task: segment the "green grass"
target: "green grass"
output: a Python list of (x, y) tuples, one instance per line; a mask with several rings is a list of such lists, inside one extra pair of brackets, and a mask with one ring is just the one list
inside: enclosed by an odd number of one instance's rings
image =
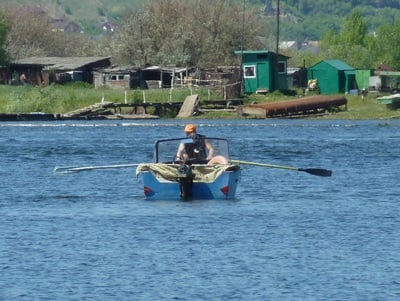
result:
[(396, 118), (400, 118), (400, 110), (396, 110), (388, 109), (386, 105), (379, 104), (375, 96), (367, 96), (364, 100), (359, 96), (347, 95), (346, 97), (348, 101), (347, 110), (340, 111), (340, 112), (327, 115), (323, 118), (332, 119), (379, 119)]
[[(347, 107), (342, 106), (337, 110), (331, 110), (322, 116), (318, 115), (317, 117), (313, 116), (308, 118), (329, 119), (355, 119), (379, 119), (400, 118), (400, 109), (394, 110), (390, 109), (385, 105), (380, 104), (376, 98), (381, 95), (374, 95), (372, 94), (362, 99), (361, 96), (353, 95), (345, 95), (348, 102)], [(295, 99), (299, 97), (297, 96), (289, 97), (277, 92), (265, 95), (256, 95), (254, 94), (248, 97), (246, 103), (250, 103), (255, 102), (259, 103)]]
[[(101, 102), (103, 96), (105, 101), (119, 103), (125, 103), (125, 91), (107, 88), (94, 89), (91, 85), (80, 83), (74, 83), (66, 85), (52, 85), (47, 87), (33, 86), (18, 86), (0, 85), (0, 113), (20, 113), (41, 112), (55, 114), (64, 114), (71, 111), (97, 103)], [(339, 111), (335, 110), (329, 112), (325, 115), (311, 118), (328, 119), (379, 119), (400, 118), (400, 109), (394, 110), (378, 103), (375, 95), (369, 95), (363, 100), (360, 96), (346, 95), (348, 102), (347, 108), (341, 107)], [(147, 103), (178, 102), (183, 102), (187, 96), (194, 94), (198, 94), (201, 100), (211, 99), (216, 100), (222, 98), (210, 90), (203, 88), (177, 88), (175, 89), (133, 90), (127, 90), (126, 95), (127, 103), (142, 103), (145, 99)], [(265, 95), (257, 95), (253, 94), (245, 97), (243, 102), (246, 104), (268, 102), (298, 98), (298, 96), (289, 97), (277, 92)], [(234, 118), (239, 118), (236, 112), (220, 111), (215, 112), (210, 112), (194, 117), (195, 118), (221, 119)], [(173, 118), (172, 114), (167, 114), (162, 118)]]
[[(62, 114), (97, 103), (101, 102), (103, 96), (105, 101), (119, 103), (125, 103), (125, 91), (121, 90), (106, 88), (95, 89), (91, 85), (80, 83), (75, 83), (64, 85), (52, 85), (47, 87), (35, 86), (18, 86), (0, 85), (0, 113), (19, 113), (40, 112), (56, 114), (57, 113)], [(135, 90), (127, 90), (126, 95), (126, 99), (127, 103), (142, 103), (144, 100), (149, 103), (176, 102), (183, 102), (187, 96), (194, 94), (198, 94), (201, 99), (219, 99), (220, 97), (214, 93), (206, 89), (196, 88), (191, 89), (187, 88), (179, 88), (175, 89)]]

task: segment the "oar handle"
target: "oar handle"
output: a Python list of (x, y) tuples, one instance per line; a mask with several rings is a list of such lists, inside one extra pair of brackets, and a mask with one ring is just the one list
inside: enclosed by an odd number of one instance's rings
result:
[(247, 161), (235, 160), (231, 160), (231, 163), (241, 164), (248, 165), (264, 167), (270, 168), (285, 169), (285, 170), (300, 171), (305, 172), (313, 175), (325, 177), (328, 177), (332, 175), (332, 171), (330, 170), (315, 168), (309, 168), (307, 169), (290, 166), (283, 165), (279, 165), (263, 163), (251, 162)]
[(257, 166), (271, 168), (283, 169), (299, 171), (299, 168), (290, 166), (280, 165), (271, 164), (254, 162), (237, 160), (231, 160), (232, 163), (247, 165)]
[(97, 170), (104, 169), (112, 169), (121, 168), (136, 167), (140, 164), (118, 164), (114, 165), (109, 165), (89, 166), (75, 166), (59, 167), (55, 167), (54, 170), (55, 173), (71, 173), (83, 171)]

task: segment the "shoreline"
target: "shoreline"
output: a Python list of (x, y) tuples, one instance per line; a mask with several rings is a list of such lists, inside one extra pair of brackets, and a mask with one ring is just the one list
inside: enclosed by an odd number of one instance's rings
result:
[(160, 117), (155, 115), (145, 114), (128, 114), (106, 115), (90, 117), (66, 117), (61, 114), (54, 114), (38, 112), (33, 112), (31, 113), (14, 113), (8, 114), (4, 113), (0, 113), (0, 122), (8, 122), (31, 121), (55, 121), (78, 120), (131, 120), (156, 119), (160, 119)]

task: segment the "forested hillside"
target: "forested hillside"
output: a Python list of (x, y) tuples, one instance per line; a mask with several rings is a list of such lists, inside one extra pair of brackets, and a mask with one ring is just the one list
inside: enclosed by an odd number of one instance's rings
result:
[(357, 68), (374, 68), (379, 62), (385, 62), (400, 70), (400, 55), (397, 51), (400, 47), (400, 1), (396, 0), (203, 0), (56, 0), (12, 0), (0, 2), (0, 64), (10, 60), (32, 56), (111, 56), (116, 63), (125, 64), (154, 64), (184, 66), (205, 66), (228, 65), (238, 63), (238, 57), (233, 53), (240, 49), (267, 49), (274, 50), (277, 39), (277, 3), (280, 3), (280, 22), (279, 41), (290, 40), (299, 42), (308, 41), (320, 41), (320, 52), (313, 52), (301, 49), (279, 49), (281, 53), (290, 56), (289, 64), (294, 66), (309, 65), (326, 58), (340, 59)]
[[(319, 40), (328, 29), (340, 30), (344, 18), (355, 8), (359, 9), (362, 15), (368, 19), (368, 30), (373, 31), (381, 25), (400, 18), (400, 0), (280, 0), (280, 7), (282, 20), (280, 37), (287, 40), (299, 40), (306, 39)], [(148, 3), (161, 1), (169, 2), (169, 0), (59, 0), (52, 1), (43, 0), (0, 0), (0, 6), (21, 5), (27, 6), (31, 5), (38, 6), (47, 10), (50, 16), (58, 18), (62, 17), (71, 19), (77, 22), (89, 33), (98, 33), (95, 26), (102, 20), (107, 20), (113, 23), (119, 22), (127, 10), (139, 8)], [(276, 11), (277, 0), (202, 0), (210, 6), (216, 6), (221, 2), (237, 4), (245, 9), (257, 9), (260, 15), (260, 21), (266, 26), (272, 27), (275, 21), (272, 17)]]
[[(357, 9), (368, 21), (368, 31), (373, 32), (381, 25), (400, 18), (400, 1), (396, 0), (281, 0), (282, 26), (281, 34), (284, 39), (301, 39), (306, 38), (314, 40), (319, 40), (329, 29), (339, 31), (343, 24), (343, 18), (349, 15), (353, 9)], [(270, 2), (273, 7), (277, 0), (266, 0), (266, 3)]]

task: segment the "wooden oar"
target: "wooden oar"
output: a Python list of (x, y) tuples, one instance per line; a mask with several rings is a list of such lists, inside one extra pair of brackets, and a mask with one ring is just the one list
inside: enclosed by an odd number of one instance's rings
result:
[(315, 168), (301, 168), (289, 166), (279, 165), (270, 164), (253, 162), (237, 160), (231, 160), (230, 162), (238, 164), (249, 165), (264, 167), (271, 168), (283, 169), (287, 170), (300, 171), (308, 173), (312, 175), (320, 176), (324, 177), (328, 177), (332, 175), (332, 171), (330, 170)]
[(77, 172), (94, 170), (105, 169), (127, 168), (130, 167), (136, 167), (140, 164), (117, 164), (115, 165), (110, 165), (90, 166), (74, 166), (60, 167), (56, 167), (54, 168), (54, 172), (59, 173), (72, 173)]

